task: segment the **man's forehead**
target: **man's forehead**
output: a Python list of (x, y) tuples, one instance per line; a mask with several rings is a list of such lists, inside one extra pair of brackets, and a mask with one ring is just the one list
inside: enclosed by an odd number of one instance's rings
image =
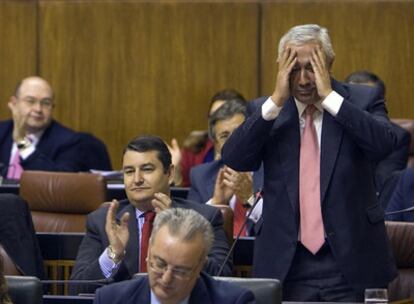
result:
[(157, 151), (152, 151), (140, 152), (131, 150), (127, 150), (124, 155), (123, 160), (123, 164), (124, 166), (132, 163), (143, 165), (141, 164), (149, 164), (160, 165), (161, 163), (159, 159), (158, 160), (158, 155)]

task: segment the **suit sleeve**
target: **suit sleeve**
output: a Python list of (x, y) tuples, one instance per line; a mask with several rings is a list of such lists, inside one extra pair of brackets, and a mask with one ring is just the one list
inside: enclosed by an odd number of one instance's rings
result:
[[(401, 210), (413, 206), (408, 201), (412, 200), (414, 205), (413, 197), (408, 194), (406, 190), (412, 188), (414, 185), (414, 170), (408, 168), (401, 176), (395, 189), (392, 195), (387, 208), (386, 211), (389, 212)], [(403, 221), (403, 214), (396, 214), (392, 215), (386, 215), (385, 219), (393, 221)]]
[(206, 202), (202, 200), (202, 197), (199, 191), (197, 180), (195, 173), (193, 169), (191, 169), (190, 172), (190, 182), (191, 186), (188, 194), (187, 199), (193, 201), (200, 203), (204, 203)]
[[(71, 276), (71, 280), (94, 280), (105, 279), (99, 265), (99, 257), (106, 247), (102, 239), (102, 233), (99, 232), (97, 221), (93, 216), (93, 214), (89, 214), (87, 220), (86, 226), (87, 232), (83, 239), (79, 248), (74, 268)], [(72, 294), (77, 294), (83, 292), (92, 292), (98, 286), (80, 285), (73, 284), (71, 291)]]
[[(104, 215), (107, 209), (106, 208), (102, 208), (88, 216), (86, 226), (87, 232), (79, 248), (74, 268), (71, 276), (71, 280), (104, 280), (105, 278), (99, 264), (99, 257), (109, 244), (104, 227)], [(70, 291), (71, 294), (86, 293), (93, 292), (101, 284), (72, 284)], [(118, 281), (129, 279), (130, 275), (128, 270), (124, 262), (121, 262), (119, 267), (112, 275), (113, 280)]]
[(369, 89), (358, 91), (357, 93), (351, 94), (349, 98), (344, 100), (338, 113), (335, 118), (338, 123), (343, 127), (345, 132), (352, 138), (356, 144), (364, 150), (369, 157), (378, 161), (383, 159), (398, 147), (398, 136), (393, 126), (388, 118), (384, 101), (378, 88), (369, 88)]
[(263, 158), (262, 150), (269, 136), (274, 120), (267, 121), (262, 118), (261, 107), (262, 104), (265, 99), (260, 99), (249, 103), (247, 112), (249, 115), (245, 122), (234, 131), (224, 145), (222, 152), (222, 158), (225, 164), (237, 171), (255, 171), (259, 169)]
[[(213, 276), (217, 274), (221, 267), (229, 251), (229, 247), (227, 239), (223, 227), (223, 219), (220, 210), (214, 207), (205, 206), (212, 210), (207, 218), (210, 222), (212, 226), (214, 235), (214, 241), (212, 247), (209, 252), (207, 261), (204, 267), (204, 271)], [(232, 261), (230, 257), (223, 268), (221, 276), (232, 276)]]

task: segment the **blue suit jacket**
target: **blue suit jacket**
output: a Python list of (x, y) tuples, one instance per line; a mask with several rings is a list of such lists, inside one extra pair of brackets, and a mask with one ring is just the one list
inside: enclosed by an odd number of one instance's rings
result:
[[(252, 292), (231, 283), (221, 281), (217, 281), (202, 272), (190, 295), (189, 304), (235, 304), (254, 303), (254, 296)], [(97, 290), (94, 301), (95, 304), (125, 304), (150, 303), (150, 289), (148, 277), (142, 277), (140, 278), (118, 283), (103, 287)]]
[[(408, 208), (414, 206), (414, 169), (406, 169), (401, 175), (396, 188), (391, 198), (386, 211), (389, 212), (397, 211)], [(386, 218), (387, 220), (398, 221), (407, 221), (414, 222), (414, 212), (409, 212), (405, 213), (391, 215), (387, 215)]]
[[(80, 138), (77, 133), (65, 127), (53, 120), (43, 134), (36, 147), (36, 151), (21, 163), (23, 169), (28, 170), (61, 171), (69, 171), (76, 172), (81, 170), (79, 159), (79, 147)], [(7, 177), (7, 168), (9, 163), (11, 150), (13, 142), (12, 136), (13, 128), (13, 120), (0, 122), (0, 162), (4, 167), (0, 174)]]
[[(206, 203), (210, 199), (211, 199), (214, 193), (214, 188), (217, 176), (219, 171), (225, 164), (220, 160), (215, 161), (198, 165), (192, 168), (190, 172), (190, 176), (191, 186), (188, 194), (187, 199), (201, 203)], [(261, 190), (263, 183), (263, 172), (262, 167), (253, 174), (253, 187), (255, 192)]]
[[(325, 111), (323, 116), (321, 140), (321, 175), (320, 179), (322, 212), (326, 237), (337, 263), (348, 282), (356, 288), (365, 288), (369, 286), (384, 286), (396, 276), (397, 272), (385, 230), (383, 209), (377, 201), (375, 189), (374, 173), (377, 162), (390, 153), (395, 147), (397, 139), (392, 127), (388, 120), (384, 102), (377, 88), (347, 85), (332, 81), (333, 89), (345, 98), (336, 118)], [(232, 135), (227, 141), (222, 151), (223, 161), (237, 171), (257, 171), (262, 161), (264, 165), (264, 185), (263, 224), (256, 237), (254, 259), (254, 276), (284, 279), (288, 272), (296, 250), (299, 228), (299, 162), (300, 136), (299, 119), (296, 105), (292, 96), (285, 104), (276, 120), (267, 121), (262, 118), (261, 106), (268, 97), (263, 97), (249, 104), (250, 116)]]
[[(88, 215), (87, 219), (86, 228), (87, 232), (79, 248), (74, 268), (72, 272), (71, 279), (78, 280), (90, 280), (105, 279), (100, 268), (98, 259), (109, 243), (105, 230), (105, 225), (106, 215), (108, 207), (102, 207)], [(212, 275), (216, 275), (222, 264), (229, 249), (228, 241), (223, 228), (223, 221), (220, 209), (206, 205), (175, 198), (172, 204), (173, 207), (189, 208), (198, 212), (206, 218), (212, 225), (214, 236), (213, 246), (212, 244), (204, 270)], [(115, 280), (124, 280), (130, 278), (133, 274), (138, 272), (139, 250), (139, 239), (138, 228), (135, 213), (135, 208), (130, 204), (128, 200), (120, 201), (120, 205), (117, 212), (118, 221), (125, 212), (129, 212), (130, 218), (128, 224), (130, 237), (126, 249), (126, 254), (117, 272), (113, 276)], [(72, 293), (89, 292), (97, 287), (91, 286), (73, 286)], [(232, 273), (232, 261), (228, 261), (223, 271), (223, 276), (230, 276)]]

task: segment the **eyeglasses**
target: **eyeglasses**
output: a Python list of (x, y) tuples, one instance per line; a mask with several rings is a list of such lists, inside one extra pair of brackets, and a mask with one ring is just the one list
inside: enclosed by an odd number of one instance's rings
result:
[(40, 100), (37, 99), (32, 97), (27, 97), (22, 99), (22, 101), (28, 105), (30, 107), (32, 107), (37, 104), (40, 104), (41, 108), (50, 109), (54, 106), (54, 104), (53, 100), (49, 98), (45, 98)]
[(154, 262), (148, 255), (147, 259), (146, 259), (152, 271), (158, 275), (163, 275), (166, 271), (170, 270), (173, 277), (178, 280), (185, 280), (189, 279), (199, 264), (198, 264), (191, 268), (177, 267), (171, 267), (163, 260), (159, 258), (154, 258)]

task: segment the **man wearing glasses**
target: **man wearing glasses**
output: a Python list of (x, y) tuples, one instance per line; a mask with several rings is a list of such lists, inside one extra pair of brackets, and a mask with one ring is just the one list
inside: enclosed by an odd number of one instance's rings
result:
[(53, 108), (54, 108), (53, 91), (49, 83), (40, 77), (36, 76), (31, 76), (20, 81), (16, 87), (15, 93), (8, 102), (8, 106), (12, 114), (12, 119), (0, 123), (0, 174), (4, 177), (11, 179), (20, 179), (23, 170), (69, 171), (79, 171), (78, 154), (78, 144), (80, 140), (79, 134), (61, 125), (52, 118)]
[(206, 274), (201, 272), (214, 238), (212, 228), (209, 222), (198, 213), (190, 209), (170, 208), (158, 214), (155, 220), (150, 240), (147, 262), (148, 270), (148, 276), (107, 286), (97, 290), (94, 303), (98, 304), (109, 303), (113, 304), (120, 303), (159, 303), (163, 304), (190, 303), (250, 303), (255, 300), (253, 294), (249, 291), (229, 283), (215, 280)]

